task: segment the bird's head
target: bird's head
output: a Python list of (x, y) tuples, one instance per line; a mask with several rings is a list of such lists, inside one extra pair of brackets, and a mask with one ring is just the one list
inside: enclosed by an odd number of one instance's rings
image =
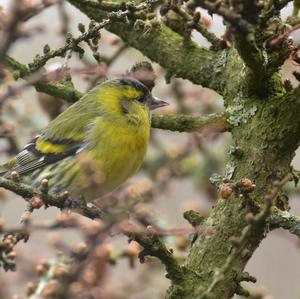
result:
[(144, 84), (137, 80), (132, 78), (125, 77), (117, 79), (109, 80), (101, 84), (102, 96), (101, 98), (106, 102), (109, 112), (115, 115), (131, 117), (144, 116), (149, 116), (149, 111), (168, 105), (169, 104), (158, 98), (153, 96), (148, 88)]

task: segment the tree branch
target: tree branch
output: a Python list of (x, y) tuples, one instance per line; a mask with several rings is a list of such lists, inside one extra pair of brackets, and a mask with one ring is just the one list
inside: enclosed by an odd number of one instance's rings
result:
[(166, 245), (157, 237), (159, 236), (142, 234), (126, 233), (130, 239), (135, 241), (139, 243), (144, 249), (139, 255), (140, 260), (143, 264), (145, 256), (149, 255), (158, 258), (162, 263), (165, 267), (168, 274), (167, 275), (168, 278), (174, 281), (181, 281), (184, 279), (184, 275), (183, 271), (171, 251), (167, 249)]
[(213, 114), (206, 116), (198, 116), (180, 115), (156, 114), (156, 113), (152, 115), (152, 120), (151, 124), (153, 128), (158, 128), (166, 130), (176, 131), (183, 132), (190, 132), (205, 129), (207, 129), (218, 132), (224, 132), (229, 130), (229, 125), (224, 114)]
[(6, 65), (10, 67), (14, 72), (13, 74), (16, 79), (23, 78), (29, 82), (29, 83), (35, 87), (38, 92), (42, 92), (62, 99), (68, 102), (72, 103), (77, 101), (83, 94), (74, 88), (70, 80), (53, 81), (43, 79), (43, 74), (37, 74), (37, 76), (31, 75), (32, 73), (27, 66), (19, 62), (10, 56), (6, 56), (5, 61)]
[(177, 3), (177, 5), (173, 4), (174, 5), (170, 5), (170, 9), (172, 10), (180, 16), (184, 22), (183, 26), (185, 26), (185, 31), (189, 30), (194, 29), (198, 31), (201, 35), (207, 39), (207, 41), (211, 43), (211, 45), (210, 49), (213, 50), (221, 50), (225, 48), (223, 43), (221, 39), (220, 39), (213, 33), (207, 30), (207, 28), (199, 23), (199, 18), (201, 17), (200, 13), (192, 15), (187, 12), (186, 10), (181, 7), (181, 4)]
[[(47, 44), (44, 48), (44, 56), (37, 56), (32, 63), (29, 64), (29, 68), (32, 73), (36, 71), (46, 64), (49, 59), (56, 57), (65, 57), (68, 51), (72, 51), (77, 52), (80, 54), (84, 53), (84, 50), (78, 45), (82, 42), (87, 42), (94, 38), (99, 38), (99, 31), (104, 28), (116, 21), (124, 22), (125, 18), (131, 16), (133, 12), (131, 6), (131, 10), (128, 9), (124, 10), (119, 10), (122, 6), (116, 11), (112, 12), (100, 23), (96, 24), (93, 22), (91, 22), (87, 31), (85, 31), (85, 28), (82, 28), (83, 33), (75, 39), (70, 35), (67, 39), (67, 41), (65, 45), (55, 50), (51, 50)], [(144, 2), (138, 5), (134, 6), (134, 11), (138, 11), (145, 10), (158, 1), (159, 0), (151, 0), (153, 1)], [(108, 6), (104, 4), (98, 5), (102, 8), (106, 8)]]
[[(167, 69), (169, 76), (181, 77), (189, 80), (197, 84), (213, 89), (218, 92), (222, 93), (225, 82), (223, 75), (225, 64), (218, 63), (222, 58), (222, 51), (212, 52), (207, 49), (199, 47), (196, 43), (192, 42), (188, 43), (184, 43), (184, 38), (173, 31), (162, 22), (150, 25), (150, 30), (145, 31), (136, 24), (133, 20), (127, 23), (123, 23), (121, 27), (119, 22), (115, 22), (105, 28), (118, 35), (129, 45), (139, 50), (145, 55), (162, 66)], [(67, 0), (79, 9), (89, 17), (101, 23), (107, 17), (107, 11), (100, 9), (96, 10), (93, 6), (98, 2), (91, 0), (87, 1), (83, 0)], [(117, 0), (112, 3), (121, 3), (121, 1)], [(197, 66), (197, 68), (190, 67)]]
[(291, 214), (287, 211), (283, 211), (275, 208), (272, 212), (272, 213), (268, 218), (267, 220), (271, 227), (272, 228), (282, 228), (286, 230), (300, 238), (300, 217)]
[[(46, 207), (49, 206), (54, 206), (60, 209), (68, 208), (68, 201), (67, 203), (68, 198), (64, 198), (64, 196), (57, 196), (52, 194), (32, 187), (28, 185), (11, 180), (0, 177), (0, 187), (4, 188), (11, 191), (27, 200), (33, 199), (31, 198), (36, 197), (41, 199)], [(94, 207), (88, 207), (84, 201), (78, 201), (78, 210), (76, 206), (76, 211), (81, 214), (91, 219), (101, 218), (101, 211)]]
[(5, 28), (1, 30), (0, 51), (0, 61), (2, 62), (3, 59), (5, 55), (16, 38), (17, 36), (18, 26), (19, 26), (24, 13), (21, 8), (24, 3), (21, 2), (23, 1), (12, 1), (10, 16)]
[(208, 10), (211, 13), (215, 13), (220, 15), (221, 16), (232, 25), (234, 29), (239, 30), (241, 33), (246, 34), (253, 31), (253, 27), (250, 23), (243, 19), (241, 15), (238, 14), (233, 11), (222, 6), (221, 2), (217, 1), (214, 3), (210, 3), (209, 1), (203, 0), (193, 0), (194, 4)]

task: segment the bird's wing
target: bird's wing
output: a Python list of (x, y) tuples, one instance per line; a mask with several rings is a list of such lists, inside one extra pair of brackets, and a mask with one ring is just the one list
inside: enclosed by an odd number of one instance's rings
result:
[[(56, 162), (76, 153), (78, 151), (84, 146), (84, 143), (76, 141), (63, 139), (58, 140), (46, 138), (42, 135), (38, 136), (25, 146), (22, 150), (13, 160), (6, 163), (3, 167), (6, 173), (3, 177), (8, 177), (12, 171), (16, 171), (19, 175), (23, 175), (32, 172), (37, 169)], [(46, 151), (43, 150), (41, 144), (43, 144), (46, 150)], [(53, 151), (49, 151), (52, 147)]]
[(3, 165), (0, 169), (0, 174), (5, 173), (4, 177), (9, 176), (12, 171), (16, 171), (20, 175), (30, 173), (35, 170), (58, 161), (75, 154), (87, 146), (87, 133), (93, 125), (96, 118), (104, 115), (94, 106), (94, 102), (87, 97), (72, 105), (64, 112), (55, 119), (49, 123), (47, 127), (42, 131), (41, 135), (39, 135), (26, 145), (18, 155), (10, 161)]

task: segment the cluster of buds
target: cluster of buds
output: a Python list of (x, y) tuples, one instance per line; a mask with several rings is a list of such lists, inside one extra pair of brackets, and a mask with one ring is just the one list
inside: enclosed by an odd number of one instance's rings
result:
[[(57, 294), (61, 287), (60, 280), (62, 277), (68, 275), (70, 270), (69, 265), (64, 259), (58, 255), (56, 259), (49, 262), (45, 260), (41, 260), (36, 267), (36, 271), (41, 280), (35, 283), (30, 282), (28, 283), (25, 291), (27, 296), (31, 296), (35, 294), (35, 293), (39, 288), (40, 295), (44, 298), (53, 298)], [(43, 284), (42, 289), (41, 288), (41, 283)]]
[(32, 282), (28, 282), (25, 289), (25, 293), (28, 298), (29, 296), (33, 295), (36, 290), (37, 286), (38, 285)]
[(228, 180), (224, 178), (222, 185), (220, 186), (219, 193), (221, 197), (221, 198), (226, 199), (230, 197), (233, 193), (233, 192), (236, 194), (240, 194), (242, 198), (244, 194), (247, 194), (252, 192), (255, 190), (256, 186), (250, 179), (246, 178), (242, 178), (241, 180), (236, 183), (232, 183)]
[(6, 250), (10, 252), (13, 249), (14, 245), (14, 236), (11, 234), (7, 235), (6, 235), (3, 240), (2, 243), (2, 244), (5, 249)]
[(123, 252), (123, 256), (128, 258), (130, 267), (133, 268), (134, 268), (135, 265), (135, 261), (138, 256), (139, 253), (141, 249), (140, 245), (137, 242), (133, 241), (126, 247)]
[(48, 281), (42, 291), (41, 294), (43, 298), (54, 298), (55, 294), (57, 294), (60, 288), (60, 284), (58, 280), (54, 279), (52, 279)]
[(226, 182), (221, 185), (219, 193), (220, 193), (221, 198), (226, 199), (227, 199), (232, 195), (233, 191), (232, 185), (231, 184)]
[(75, 206), (78, 207), (75, 204), (75, 202), (73, 202), (71, 197), (69, 191), (66, 190), (60, 194), (60, 200), (63, 208), (75, 208)]
[(136, 198), (144, 196), (151, 196), (153, 191), (153, 184), (151, 180), (145, 179), (136, 184), (132, 184), (127, 187), (126, 192), (126, 197), (131, 198)]
[(256, 186), (250, 179), (246, 178), (242, 178), (240, 181), (240, 185), (248, 190), (248, 192), (251, 192), (255, 190)]
[(15, 270), (15, 263), (16, 253), (13, 249), (15, 244), (15, 239), (13, 235), (11, 234), (7, 235), (6, 235), (0, 244), (0, 251), (2, 252), (1, 257), (1, 262), (5, 271), (10, 270)]
[(44, 275), (48, 270), (50, 266), (49, 263), (45, 260), (41, 260), (37, 265), (36, 267), (36, 271), (39, 276)]
[(20, 182), (20, 177), (18, 173), (19, 172), (13, 171), (12, 171), (10, 175), (12, 180), (15, 182)]
[(41, 208), (44, 204), (43, 200), (39, 197), (37, 196), (33, 196), (35, 197), (32, 197), (30, 201), (30, 205), (32, 209), (37, 209)]
[(62, 211), (57, 217), (57, 222), (59, 226), (64, 227), (71, 227), (78, 226), (79, 228), (79, 224), (77, 220), (78, 220), (76, 215), (72, 214), (67, 211)]
[(47, 193), (49, 189), (49, 181), (47, 179), (43, 179), (41, 182), (41, 190), (43, 193)]
[(100, 232), (103, 227), (103, 222), (101, 220), (97, 219), (88, 223), (87, 225), (83, 224), (83, 228), (86, 233), (88, 237), (92, 238), (96, 236)]

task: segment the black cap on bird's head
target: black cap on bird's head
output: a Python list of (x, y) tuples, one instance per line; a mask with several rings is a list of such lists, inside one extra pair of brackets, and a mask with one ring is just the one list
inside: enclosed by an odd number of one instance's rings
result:
[(118, 79), (118, 82), (123, 85), (127, 85), (130, 86), (136, 90), (141, 92), (141, 96), (138, 97), (138, 101), (148, 106), (150, 110), (152, 110), (165, 106), (169, 105), (168, 103), (162, 100), (157, 97), (153, 96), (148, 88), (148, 87), (138, 80), (128, 77), (125, 77)]

